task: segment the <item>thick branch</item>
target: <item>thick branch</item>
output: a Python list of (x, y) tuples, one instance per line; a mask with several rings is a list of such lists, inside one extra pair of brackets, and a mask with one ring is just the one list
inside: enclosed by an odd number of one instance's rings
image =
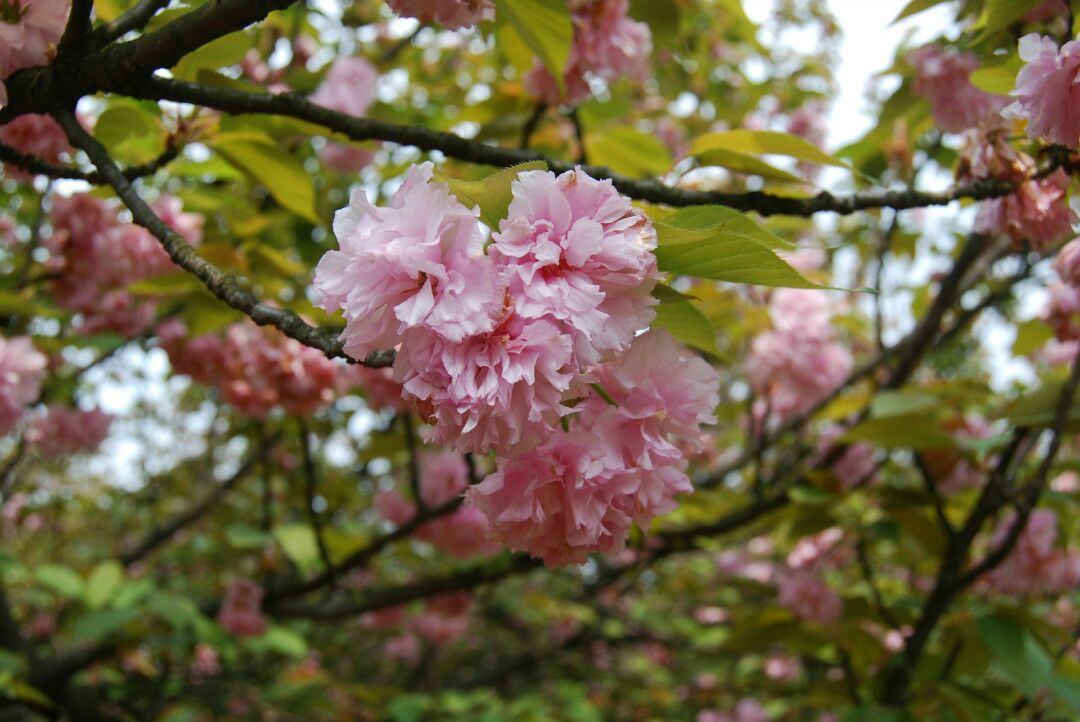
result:
[[(100, 173), (84, 171), (78, 168), (48, 163), (34, 156), (25, 154), (0, 142), (0, 162), (12, 164), (32, 173), (55, 179), (81, 180), (96, 185), (107, 184)], [(126, 179), (131, 180), (151, 175), (177, 157), (179, 150), (173, 143), (169, 143), (161, 155), (146, 163), (124, 169), (123, 174)]]

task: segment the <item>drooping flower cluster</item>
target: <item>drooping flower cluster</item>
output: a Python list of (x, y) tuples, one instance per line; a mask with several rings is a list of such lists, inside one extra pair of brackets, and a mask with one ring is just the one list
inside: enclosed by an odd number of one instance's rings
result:
[[(51, 218), (53, 233), (43, 242), (51, 255), (46, 266), (55, 277), (50, 283), (51, 292), (60, 306), (83, 314), (78, 329), (84, 333), (109, 331), (130, 337), (142, 332), (152, 319), (156, 304), (151, 300), (136, 298), (125, 289), (129, 284), (171, 272), (177, 268), (157, 241), (146, 229), (120, 220), (116, 206), (85, 193), (54, 197)], [(201, 241), (203, 217), (183, 212), (180, 200), (170, 196), (162, 196), (152, 206), (161, 219), (194, 246)]]
[(50, 404), (42, 413), (35, 414), (31, 417), (24, 437), (30, 448), (42, 456), (52, 458), (96, 450), (108, 435), (113, 417), (96, 408), (88, 411)]
[(947, 132), (959, 132), (978, 125), (983, 120), (999, 111), (1005, 103), (1005, 99), (985, 92), (970, 83), (970, 74), (979, 67), (978, 58), (973, 54), (927, 44), (910, 52), (907, 57), (908, 62), (914, 67), (915, 75), (912, 87), (915, 93), (927, 99), (930, 103), (935, 122), (940, 129)]
[[(335, 59), (322, 82), (309, 98), (312, 102), (331, 109), (357, 117), (365, 116), (376, 96), (378, 73), (375, 67), (364, 58), (342, 56)], [(348, 144), (329, 141), (320, 151), (320, 157), (326, 165), (340, 172), (356, 172), (370, 164), (375, 152), (370, 149)]]
[[(1073, 590), (1080, 582), (1080, 550), (1057, 547), (1057, 517), (1054, 511), (1047, 509), (1035, 509), (1031, 514), (1013, 550), (999, 566), (983, 578), (990, 590), (1009, 595), (1058, 594)], [(990, 544), (992, 549), (998, 548), (1006, 539), (1015, 521), (1015, 515), (1007, 515), (1001, 519), (994, 531)]]
[(64, 29), (71, 4), (70, 0), (0, 0), (0, 106), (8, 104), (7, 89), (2, 81), (19, 69), (45, 64), (49, 62)]
[[(453, 512), (425, 523), (416, 531), (416, 536), (448, 554), (461, 559), (494, 553), (500, 547), (490, 540), (487, 518), (477, 509), (468, 503)], [(468, 469), (462, 455), (445, 452), (435, 453), (421, 453), (419, 460), (420, 490), (421, 501), (427, 509), (435, 509), (462, 495), (468, 486)], [(396, 490), (388, 490), (380, 493), (376, 499), (376, 507), (386, 519), (400, 525), (410, 521), (417, 512), (416, 505)]]
[(157, 335), (176, 372), (185, 374), (199, 382), (217, 388), (224, 400), (243, 414), (255, 418), (262, 418), (279, 406), (291, 415), (307, 416), (333, 400), (341, 371), (344, 367), (334, 363), (320, 352), (284, 335), (272, 327), (260, 327), (247, 320), (230, 325), (223, 334), (208, 334), (188, 340), (183, 322), (173, 319), (159, 327)]
[(257, 637), (265, 633), (268, 624), (261, 607), (264, 594), (260, 586), (248, 580), (238, 579), (230, 582), (226, 589), (225, 597), (217, 616), (217, 621), (225, 631), (237, 637)]
[[(49, 163), (57, 163), (71, 149), (64, 131), (51, 116), (35, 114), (25, 114), (0, 127), (0, 142), (5, 144), (24, 154)], [(4, 175), (19, 181), (26, 182), (32, 179), (35, 174), (15, 164), (4, 164)]]
[(837, 341), (831, 323), (832, 311), (828, 297), (818, 292), (795, 289), (780, 289), (772, 293), (769, 305), (769, 313), (773, 329), (757, 336), (753, 342), (745, 364), (748, 379), (758, 397), (754, 413), (761, 418), (771, 414), (781, 419), (806, 411), (840, 385), (851, 371), (853, 360), (849, 350)]
[(370, 629), (396, 631), (396, 635), (385, 642), (383, 649), (386, 656), (413, 665), (418, 661), (422, 639), (437, 646), (444, 646), (463, 636), (467, 632), (472, 621), (473, 598), (466, 591), (435, 595), (425, 600), (422, 611), (413, 612), (404, 606), (391, 607), (368, 613), (363, 618), (363, 625)]
[(550, 71), (538, 61), (523, 79), (523, 85), (530, 94), (548, 105), (568, 104), (575, 105), (590, 97), (590, 89), (586, 75), (590, 74), (610, 82), (625, 77), (640, 79), (646, 74), (652, 46), (651, 32), (647, 24), (633, 20), (628, 14), (628, 0), (570, 0), (574, 30), (573, 41), (563, 75), (564, 90), (560, 90)]
[[(500, 469), (468, 494), (501, 541), (555, 564), (582, 561), (588, 552), (620, 550), (631, 523), (643, 524), (673, 507), (672, 496), (690, 490), (682, 445), (701, 438), (700, 424), (709, 423), (718, 398), (716, 373), (703, 361), (690, 356), (665, 332), (655, 330), (634, 339), (653, 319), (651, 291), (658, 277), (653, 250), (657, 241), (651, 223), (609, 184), (575, 170), (560, 174), (525, 171), (512, 184), (512, 201), (486, 253), (477, 210), (466, 209), (443, 184), (432, 181), (431, 164), (413, 168), (387, 208), (373, 208), (359, 192), (334, 220), (341, 250), (326, 253), (314, 278), (317, 300), (326, 310), (344, 309), (347, 324), (343, 337), (347, 352), (358, 359), (375, 349), (400, 344), (394, 370), (407, 398), (430, 425), (425, 440), (453, 445), (460, 451), (497, 452)], [(410, 509), (388, 498), (384, 508), (411, 515)], [(614, 406), (587, 385), (597, 381)]]
[(1080, 42), (1074, 40), (1066, 43), (1060, 49), (1052, 39), (1032, 32), (1019, 40), (1019, 55), (1026, 63), (1017, 76), (1015, 87), (1011, 94), (1018, 99), (1005, 110), (1005, 116), (1027, 120), (1026, 130), (1029, 136), (1075, 148), (1080, 144), (1080, 87), (1077, 83), (1080, 70)]
[(402, 16), (415, 18), (423, 22), (436, 22), (449, 29), (457, 29), (472, 26), (483, 20), (493, 20), (495, 16), (495, 4), (490, 0), (386, 0), (389, 7), (396, 13)]
[(27, 405), (32, 404), (37, 400), (47, 365), (47, 358), (35, 348), (30, 338), (23, 336), (8, 338), (0, 337), (0, 436), (7, 435), (13, 431), (21, 418)]

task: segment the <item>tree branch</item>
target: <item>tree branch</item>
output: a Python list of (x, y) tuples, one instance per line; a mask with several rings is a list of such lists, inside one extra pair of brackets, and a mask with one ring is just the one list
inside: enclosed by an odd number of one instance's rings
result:
[[(34, 156), (21, 153), (10, 146), (0, 143), (0, 162), (10, 163), (34, 174), (43, 175), (53, 179), (62, 179), (81, 180), (96, 185), (108, 184), (99, 173), (83, 171), (79, 168), (48, 163)], [(175, 143), (169, 142), (162, 154), (149, 162), (123, 169), (123, 176), (130, 181), (143, 177), (152, 175), (177, 157), (179, 150)]]

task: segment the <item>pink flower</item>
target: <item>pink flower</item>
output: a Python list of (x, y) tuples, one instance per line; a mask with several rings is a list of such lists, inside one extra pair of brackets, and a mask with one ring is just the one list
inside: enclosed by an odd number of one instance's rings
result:
[[(1021, 596), (1035, 594), (1059, 594), (1073, 590), (1080, 582), (1080, 551), (1057, 548), (1057, 518), (1054, 511), (1047, 509), (1036, 509), (1030, 514), (1027, 523), (1011, 553), (998, 567), (986, 575), (983, 580), (990, 589), (1001, 594)], [(1009, 514), (1002, 518), (995, 529), (990, 541), (990, 549), (997, 549), (1006, 539), (1016, 520), (1015, 514)]]
[(417, 664), (421, 652), (419, 639), (413, 634), (409, 633), (405, 633), (396, 636), (388, 640), (384, 643), (383, 650), (384, 655), (392, 659), (397, 659), (411, 666)]
[(199, 642), (195, 647), (190, 667), (191, 680), (195, 684), (200, 684), (207, 679), (218, 675), (221, 670), (220, 660), (216, 649), (211, 645)]
[(799, 676), (802, 670), (801, 665), (798, 659), (787, 655), (779, 654), (771, 654), (765, 659), (764, 670), (766, 677), (775, 681), (788, 682), (796, 680)]
[(1074, 340), (1061, 341), (1057, 339), (1051, 339), (1033, 353), (1033, 358), (1049, 366), (1058, 366), (1071, 365), (1080, 349), (1080, 341)]
[(564, 89), (560, 90), (553, 75), (540, 61), (536, 61), (534, 65), (522, 78), (522, 86), (528, 94), (545, 104), (551, 106), (566, 105), (571, 106), (580, 104), (591, 96), (591, 88), (581, 69), (575, 66), (567, 66), (564, 72)]
[(113, 417), (97, 409), (86, 411), (50, 404), (43, 413), (32, 416), (25, 434), (25, 440), (34, 451), (45, 457), (55, 457), (96, 450), (108, 434)]
[[(0, 142), (12, 147), (21, 153), (32, 156), (49, 163), (58, 163), (71, 149), (65, 133), (51, 116), (32, 114), (27, 114), (18, 117), (10, 122), (0, 126)], [(21, 182), (28, 182), (34, 177), (33, 173), (15, 164), (6, 164), (4, 168), (5, 175)]]
[(256, 637), (264, 634), (268, 626), (267, 621), (261, 610), (263, 591), (259, 586), (249, 580), (234, 580), (227, 586), (225, 598), (217, 616), (217, 621), (226, 632), (238, 637)]
[(777, 581), (779, 603), (790, 610), (801, 619), (826, 625), (830, 625), (838, 621), (842, 611), (842, 600), (818, 575), (804, 571), (789, 571), (780, 575)]
[(436, 22), (449, 29), (458, 29), (474, 25), (483, 20), (493, 20), (495, 16), (495, 4), (489, 0), (387, 0), (387, 3), (394, 12), (404, 17), (414, 17), (424, 23)]
[(424, 612), (412, 619), (409, 624), (418, 634), (434, 644), (442, 646), (462, 636), (468, 629), (472, 604), (471, 595), (467, 592), (454, 592), (437, 595), (426, 600)]
[(844, 565), (837, 561), (846, 562), (849, 555), (846, 550), (839, 546), (844, 539), (843, 530), (838, 527), (830, 527), (820, 532), (810, 536), (802, 537), (795, 545), (786, 558), (786, 564), (793, 569), (803, 569), (820, 568), (827, 565), (835, 567)]
[(1080, 238), (1075, 238), (1061, 248), (1054, 262), (1054, 269), (1065, 283), (1075, 287), (1080, 287)]
[(6, 338), (0, 336), (0, 436), (11, 433), (22, 416), (26, 406), (33, 403), (38, 399), (41, 383), (45, 375), (47, 364), (47, 358), (35, 348), (30, 338), (25, 336)]
[(916, 71), (913, 86), (914, 92), (930, 101), (934, 118), (939, 128), (947, 132), (959, 132), (967, 128), (976, 126), (980, 121), (998, 111), (1004, 103), (1004, 99), (987, 93), (973, 86), (969, 79), (971, 72), (979, 67), (979, 60), (974, 54), (961, 52), (932, 45), (926, 45), (910, 52), (907, 58)]
[(558, 175), (543, 171), (524, 171), (512, 185), (513, 199), (498, 232), (494, 234), (490, 255), (507, 277), (508, 291), (523, 318), (549, 318), (574, 337), (576, 352), (583, 364), (594, 363), (605, 353), (626, 348), (636, 332), (645, 327), (654, 319), (652, 289), (659, 277), (652, 251), (656, 245), (656, 234), (649, 219), (613, 188), (609, 180), (597, 181), (578, 169)]
[(378, 493), (374, 500), (374, 507), (382, 517), (396, 526), (400, 526), (412, 520), (416, 514), (415, 504), (407, 499), (397, 490), (383, 490)]
[(1068, 204), (1067, 192), (1070, 181), (1069, 177), (1060, 167), (1047, 177), (1025, 181), (1012, 195), (982, 201), (974, 226), (976, 231), (982, 233), (1006, 233), (1018, 245), (1027, 240), (1037, 250), (1045, 250), (1072, 231), (1072, 225), (1078, 219)]
[[(829, 464), (829, 469), (839, 482), (841, 489), (846, 491), (853, 489), (860, 484), (869, 481), (876, 467), (876, 454), (873, 446), (866, 442), (855, 442), (844, 445), (847, 447)], [(842, 430), (836, 426), (832, 426), (822, 433), (817, 446), (818, 456), (823, 460), (834, 455), (835, 440), (842, 435)]]
[(1047, 304), (1039, 316), (1054, 329), (1057, 339), (1061, 341), (1080, 341), (1080, 320), (1078, 316), (1080, 312), (1080, 287), (1069, 285), (1059, 282), (1049, 284)]
[(50, 61), (65, 26), (70, 7), (70, 0), (6, 0), (0, 7), (0, 107), (7, 104), (7, 93), (3, 80), (19, 69), (45, 64)]
[(372, 206), (362, 190), (354, 190), (349, 205), (335, 214), (334, 228), (341, 250), (327, 252), (317, 266), (313, 283), (318, 304), (329, 312), (342, 309), (348, 324), (342, 336), (347, 354), (361, 360), (371, 351), (396, 345), (407, 328), (424, 327), (450, 341), (459, 342), (469, 335), (489, 330), (503, 300), (489, 259), (483, 255), (484, 241), (477, 218), (478, 209), (468, 210), (451, 195), (446, 184), (431, 181), (433, 165), (429, 162), (410, 168), (405, 181), (385, 209)]
[(1026, 119), (1028, 136), (1076, 148), (1080, 139), (1080, 88), (1077, 84), (1077, 74), (1080, 69), (1080, 41), (1066, 42), (1060, 50), (1052, 39), (1032, 32), (1019, 40), (1019, 55), (1027, 64), (1018, 72), (1015, 89), (1010, 94), (1018, 99), (1004, 111), (1008, 117)]
[(370, 62), (360, 57), (338, 56), (332, 63), (329, 70), (321, 83), (309, 97), (310, 101), (327, 108), (358, 117), (364, 116), (376, 97), (378, 77), (378, 71)]
[(1023, 16), (1023, 23), (1037, 23), (1049, 20), (1068, 13), (1069, 9), (1065, 0), (1045, 0), (1042, 4), (1038, 5)]
[(319, 157), (327, 167), (342, 173), (355, 173), (372, 164), (375, 158), (375, 150), (350, 144), (329, 141), (319, 152)]
[(547, 319), (527, 320), (515, 314), (511, 314), (493, 329), (453, 344), (423, 329), (412, 330), (403, 343), (395, 362), (395, 378), (403, 384), (405, 395), (433, 427), (424, 434), (430, 443), (453, 444), (458, 450), (485, 453), (492, 448), (504, 453), (534, 445), (548, 436), (560, 417), (570, 411), (562, 403), (562, 395), (570, 387), (571, 339)]
[(393, 380), (393, 371), (389, 368), (372, 368), (357, 364), (349, 364), (339, 368), (337, 386), (338, 392), (344, 394), (356, 389), (363, 393), (369, 407), (373, 410), (392, 409), (396, 411), (404, 411), (408, 409), (408, 405), (402, 397), (402, 385)]

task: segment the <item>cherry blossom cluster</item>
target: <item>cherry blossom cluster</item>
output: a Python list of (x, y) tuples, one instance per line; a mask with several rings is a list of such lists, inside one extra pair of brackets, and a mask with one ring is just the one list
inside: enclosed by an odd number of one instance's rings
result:
[(438, 23), (449, 29), (457, 29), (472, 26), (483, 20), (493, 20), (495, 16), (495, 6), (492, 0), (386, 0), (389, 7), (396, 13), (402, 16), (415, 18), (423, 22), (433, 22)]
[[(370, 62), (360, 57), (339, 56), (335, 59), (322, 82), (308, 99), (322, 106), (357, 117), (365, 116), (376, 96), (378, 72)], [(329, 167), (341, 172), (357, 172), (371, 163), (375, 153), (370, 149), (329, 140), (319, 153), (321, 161)]]
[(914, 92), (929, 101), (935, 122), (941, 130), (955, 133), (974, 127), (987, 118), (996, 115), (1006, 102), (1005, 98), (986, 93), (970, 83), (970, 74), (979, 67), (979, 59), (973, 54), (933, 45), (926, 45), (911, 51), (906, 58), (915, 70), (913, 86)]
[(762, 419), (775, 418), (784, 419), (807, 410), (834, 390), (846, 379), (852, 369), (853, 361), (850, 351), (838, 341), (831, 322), (833, 311), (830, 299), (822, 292), (797, 289), (778, 289), (772, 293), (768, 307), (773, 330), (760, 334), (754, 339), (744, 366), (749, 381), (758, 398), (754, 410), (756, 417)]
[(7, 104), (7, 90), (3, 81), (17, 70), (50, 62), (55, 51), (55, 46), (62, 34), (71, 6), (71, 0), (0, 0), (0, 107)]
[(230, 582), (226, 588), (226, 592), (217, 616), (218, 624), (228, 633), (237, 637), (259, 637), (267, 631), (268, 623), (262, 611), (263, 590), (260, 586), (250, 580), (238, 579)]
[(320, 352), (284, 335), (272, 327), (260, 327), (248, 320), (232, 324), (221, 334), (211, 333), (188, 339), (185, 325), (177, 319), (171, 319), (158, 327), (157, 335), (176, 372), (190, 376), (194, 380), (218, 389), (222, 399), (242, 414), (254, 418), (263, 418), (272, 410), (279, 407), (293, 415), (308, 416), (333, 400), (342, 381), (340, 375), (345, 367), (335, 363)]
[(419, 661), (422, 641), (438, 646), (444, 646), (460, 638), (467, 632), (472, 621), (473, 599), (467, 592), (455, 592), (435, 595), (424, 600), (422, 611), (411, 611), (405, 606), (392, 607), (366, 614), (363, 619), (363, 624), (367, 629), (393, 631), (397, 634), (384, 643), (384, 652), (386, 656), (413, 666)]
[(512, 201), (486, 249), (478, 208), (468, 209), (453, 196), (446, 184), (433, 181), (431, 163), (412, 167), (386, 208), (376, 208), (358, 190), (333, 221), (340, 250), (327, 252), (317, 267), (313, 283), (317, 302), (328, 311), (343, 310), (347, 324), (342, 337), (347, 354), (359, 359), (379, 348), (398, 346), (394, 377), (402, 383), (404, 396), (427, 423), (425, 441), (453, 446), (460, 452), (496, 453), (499, 470), (469, 492), (469, 498), (487, 517), (493, 536), (512, 548), (526, 550), (552, 564), (581, 562), (589, 551), (619, 551), (632, 523), (643, 524), (673, 507), (674, 494), (691, 491), (679, 438), (694, 445), (718, 400), (718, 377), (708, 364), (683, 350), (668, 333), (656, 329), (638, 336), (654, 319), (652, 291), (659, 276), (652, 251), (657, 239), (650, 221), (610, 184), (573, 169), (558, 176), (544, 171), (523, 171), (511, 185)]
[(1076, 83), (1080, 69), (1080, 41), (1069, 41), (1059, 48), (1051, 38), (1032, 33), (1021, 38), (1019, 42), (1019, 55), (1026, 63), (1017, 76), (1015, 87), (1011, 94), (1017, 100), (1004, 111), (1007, 117), (1025, 120), (1027, 134), (1033, 138), (1039, 138), (1076, 149), (1080, 143), (1080, 87)]
[(98, 409), (84, 410), (57, 405), (49, 405), (41, 412), (31, 416), (24, 437), (29, 447), (42, 456), (52, 458), (96, 450), (108, 435), (113, 417)]
[[(448, 514), (425, 523), (416, 532), (415, 537), (429, 542), (437, 548), (459, 559), (492, 554), (499, 550), (499, 545), (491, 540), (487, 518), (474, 506), (463, 506)], [(445, 452), (421, 452), (418, 460), (420, 500), (426, 509), (435, 509), (450, 502), (464, 493), (469, 483), (468, 467), (462, 455)], [(386, 490), (379, 493), (375, 501), (376, 508), (384, 518), (399, 526), (412, 520), (418, 512), (416, 503), (405, 498), (398, 490)]]
[(1020, 187), (1012, 194), (982, 201), (973, 228), (980, 233), (1000, 233), (1008, 235), (1018, 247), (1027, 241), (1036, 250), (1045, 250), (1070, 233), (1077, 217), (1068, 204), (1069, 177), (1061, 168), (1040, 178), (1035, 176), (1036, 167), (1033, 159), (1011, 147), (1007, 141), (1007, 129), (999, 123), (987, 123), (979, 131), (968, 133), (957, 171), (959, 181), (968, 182), (990, 178), (1018, 183)]
[[(25, 114), (0, 127), (0, 141), (26, 155), (32, 156), (49, 163), (57, 163), (71, 151), (66, 135), (61, 127), (51, 116), (35, 114)], [(14, 164), (6, 164), (4, 168), (4, 175), (22, 182), (29, 182), (34, 174)]]
[[(1057, 517), (1054, 511), (1049, 509), (1037, 509), (1032, 511), (1014, 549), (998, 567), (984, 577), (983, 581), (990, 590), (1007, 595), (1060, 594), (1074, 590), (1080, 582), (1080, 550), (1063, 548), (1056, 545), (1058, 536)], [(995, 529), (990, 542), (990, 548), (996, 549), (1004, 542), (1017, 518), (1012, 514), (1002, 518)]]
[(46, 357), (35, 348), (30, 338), (25, 336), (6, 338), (0, 336), (0, 437), (13, 432), (22, 417), (27, 406), (37, 401), (48, 363)]
[[(60, 306), (81, 313), (78, 329), (86, 334), (108, 331), (131, 337), (143, 332), (152, 321), (156, 305), (153, 300), (136, 298), (125, 289), (129, 284), (178, 270), (159, 243), (146, 229), (120, 219), (118, 207), (87, 193), (68, 196), (54, 196), (51, 216), (52, 234), (43, 241), (50, 254), (46, 266), (53, 278), (49, 283), (52, 295)], [(161, 219), (194, 246), (201, 242), (203, 217), (183, 212), (180, 200), (171, 196), (161, 196), (152, 206)]]
[(570, 54), (563, 72), (564, 89), (560, 89), (550, 71), (538, 61), (522, 80), (527, 92), (548, 105), (575, 105), (587, 99), (591, 93), (587, 74), (610, 81), (625, 77), (641, 79), (647, 73), (649, 56), (652, 49), (651, 30), (647, 24), (633, 20), (628, 14), (628, 0), (569, 0), (574, 30)]

